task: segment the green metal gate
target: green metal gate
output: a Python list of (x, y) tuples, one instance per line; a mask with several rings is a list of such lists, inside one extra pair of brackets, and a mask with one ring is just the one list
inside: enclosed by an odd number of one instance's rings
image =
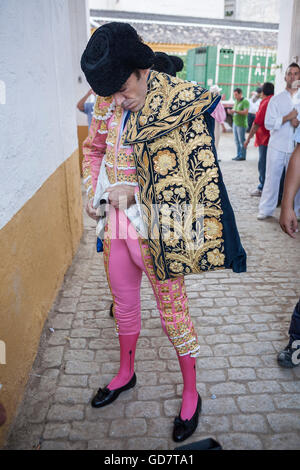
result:
[(198, 82), (202, 86), (208, 88), (214, 84), (218, 85), (226, 96), (226, 100), (233, 101), (233, 90), (238, 87), (242, 89), (244, 96), (249, 97), (251, 92), (267, 81), (274, 82), (275, 78), (275, 70), (271, 65), (276, 63), (276, 52), (271, 50), (238, 47), (232, 48), (223, 48), (216, 46), (209, 46), (205, 47), (199, 47), (188, 51), (187, 60), (187, 74), (186, 79)]

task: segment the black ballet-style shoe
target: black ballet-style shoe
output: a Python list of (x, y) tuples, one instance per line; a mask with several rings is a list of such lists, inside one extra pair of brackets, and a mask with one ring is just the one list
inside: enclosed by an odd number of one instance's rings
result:
[(114, 315), (113, 314), (113, 302), (110, 306), (110, 313), (109, 314), (111, 318), (112, 316), (112, 319)]
[(174, 421), (173, 436), (173, 440), (176, 442), (182, 442), (193, 434), (196, 429), (198, 425), (199, 413), (200, 415), (202, 405), (202, 401), (200, 396), (198, 393), (198, 400), (196, 409), (194, 414), (190, 420), (182, 420), (181, 416), (176, 417)]
[(106, 387), (103, 389), (99, 388), (98, 392), (92, 400), (91, 402), (91, 406), (97, 408), (103, 407), (110, 404), (111, 403), (117, 399), (120, 394), (124, 391), (134, 387), (136, 384), (136, 374), (134, 373), (132, 378), (131, 379), (127, 384), (122, 387), (118, 388), (114, 390), (111, 390)]

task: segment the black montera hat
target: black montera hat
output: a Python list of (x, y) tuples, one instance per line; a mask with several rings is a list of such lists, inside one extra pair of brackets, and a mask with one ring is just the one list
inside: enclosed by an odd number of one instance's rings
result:
[(146, 69), (151, 67), (154, 61), (154, 53), (151, 48), (144, 44), (134, 28), (130, 25), (126, 23), (111, 22), (99, 27), (92, 35), (81, 58), (81, 67), (89, 84), (95, 93), (101, 96), (109, 96), (118, 91), (126, 81), (135, 69)]
[(176, 72), (178, 72), (182, 70), (184, 66), (184, 62), (183, 61), (180, 57), (172, 55), (170, 56), (169, 56), (173, 63), (175, 68)]
[(181, 71), (184, 65), (182, 59), (176, 56), (171, 56), (163, 52), (155, 52), (155, 56), (154, 63), (152, 69), (157, 71), (160, 72), (164, 72), (172, 76), (176, 76), (176, 72)]
[(152, 65), (152, 70), (158, 71), (159, 72), (163, 72), (168, 74), (174, 76), (176, 75), (176, 71), (173, 62), (169, 56), (166, 53), (162, 52), (155, 52), (155, 57), (153, 67)]

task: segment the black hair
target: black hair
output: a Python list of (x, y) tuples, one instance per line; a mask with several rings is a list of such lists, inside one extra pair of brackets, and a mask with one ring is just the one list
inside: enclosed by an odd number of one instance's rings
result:
[(294, 62), (293, 62), (287, 67), (287, 71), (288, 69), (293, 67), (294, 69), (294, 67), (299, 69), (300, 71), (300, 67), (298, 63)]
[(265, 96), (269, 96), (274, 94), (274, 84), (270, 82), (265, 82), (262, 87), (262, 92), (263, 92)]
[(238, 88), (234, 89), (234, 92), (236, 92), (240, 94), (242, 94), (243, 93), (241, 88)]

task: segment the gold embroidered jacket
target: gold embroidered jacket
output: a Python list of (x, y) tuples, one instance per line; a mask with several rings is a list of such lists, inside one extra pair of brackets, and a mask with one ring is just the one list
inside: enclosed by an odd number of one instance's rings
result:
[(125, 144), (133, 144), (142, 207), (146, 225), (148, 225), (148, 240), (157, 278), (161, 280), (186, 274), (197, 273), (212, 269), (230, 268), (237, 272), (246, 271), (246, 254), (241, 244), (233, 213), (218, 164), (213, 139), (213, 119), (210, 115), (221, 98), (189, 82), (160, 73), (152, 71), (148, 81), (148, 91), (144, 107), (137, 113), (131, 113), (128, 123)]

